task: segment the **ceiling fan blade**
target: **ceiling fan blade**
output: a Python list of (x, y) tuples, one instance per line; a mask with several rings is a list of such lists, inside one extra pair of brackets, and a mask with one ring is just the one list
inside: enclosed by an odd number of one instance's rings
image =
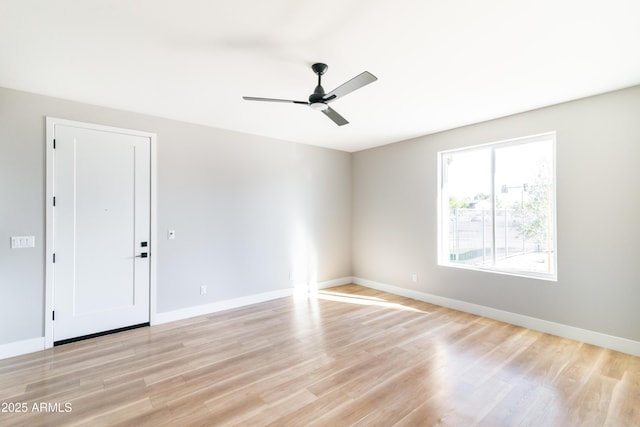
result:
[(341, 126), (345, 125), (349, 123), (347, 120), (334, 110), (330, 107), (326, 109), (321, 111), (339, 126)]
[(326, 102), (330, 102), (336, 99), (346, 95), (360, 88), (377, 80), (377, 77), (367, 71), (363, 72), (325, 95), (323, 98)]
[(252, 97), (243, 96), (243, 100), (257, 101), (276, 102), (291, 103), (308, 105), (309, 103), (306, 101), (287, 100), (283, 99), (268, 98)]

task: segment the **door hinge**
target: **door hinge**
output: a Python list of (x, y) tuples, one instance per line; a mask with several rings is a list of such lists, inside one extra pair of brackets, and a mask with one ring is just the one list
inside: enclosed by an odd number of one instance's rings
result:
[(53, 149), (56, 149), (56, 141), (57, 140), (53, 139)]
[(55, 208), (56, 204), (56, 198), (54, 195), (53, 200), (53, 205)]
[(56, 310), (52, 311), (52, 320), (55, 321), (55, 311)]
[(53, 263), (57, 262), (56, 261), (56, 256), (54, 252), (53, 254)]

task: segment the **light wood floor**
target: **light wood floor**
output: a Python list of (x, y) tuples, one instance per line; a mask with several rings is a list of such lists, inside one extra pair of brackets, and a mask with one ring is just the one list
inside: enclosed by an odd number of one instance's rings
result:
[[(285, 298), (238, 309), (61, 346), (46, 351), (0, 361), (0, 402), (7, 411), (24, 402), (27, 413), (0, 413), (0, 425), (143, 425), (358, 426), (640, 426), (640, 358), (353, 285), (323, 290), (317, 296)], [(50, 404), (49, 409), (71, 412), (36, 412), (32, 405)]]

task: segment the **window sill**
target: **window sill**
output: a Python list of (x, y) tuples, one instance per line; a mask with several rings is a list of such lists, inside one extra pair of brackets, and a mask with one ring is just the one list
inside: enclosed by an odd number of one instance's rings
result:
[(552, 282), (557, 282), (557, 274), (530, 272), (515, 270), (509, 270), (496, 268), (492, 268), (468, 265), (464, 265), (451, 263), (438, 263), (439, 266), (443, 267), (491, 273), (506, 275), (530, 279), (540, 280)]

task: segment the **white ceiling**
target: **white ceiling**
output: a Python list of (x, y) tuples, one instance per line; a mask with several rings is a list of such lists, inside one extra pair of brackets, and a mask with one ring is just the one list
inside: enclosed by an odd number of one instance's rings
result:
[[(0, 86), (130, 111), (348, 151), (354, 151), (630, 86), (640, 84), (640, 0), (469, 0), (447, 1), (423, 0), (226, 0), (0, 0)], [(330, 67), (322, 82), (327, 92), (366, 69), (377, 76), (379, 80), (333, 103), (332, 107), (351, 122), (340, 128), (322, 114), (300, 105), (242, 101), (242, 95), (306, 100), (317, 82), (309, 66), (314, 62), (326, 62)]]

